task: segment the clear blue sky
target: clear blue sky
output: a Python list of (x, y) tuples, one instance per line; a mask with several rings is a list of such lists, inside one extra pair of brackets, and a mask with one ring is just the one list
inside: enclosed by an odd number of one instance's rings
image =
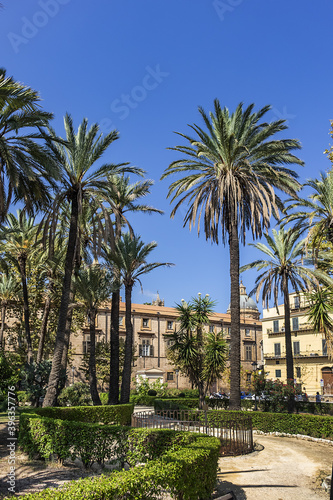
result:
[[(212, 245), (194, 232), (182, 227), (182, 214), (170, 220), (170, 202), (166, 198), (169, 181), (159, 181), (161, 174), (177, 154), (166, 149), (179, 143), (174, 131), (187, 132), (187, 124), (200, 123), (198, 106), (211, 111), (215, 97), (232, 111), (241, 100), (247, 105), (254, 102), (258, 108), (271, 103), (270, 119), (283, 118), (288, 119), (289, 129), (284, 136), (300, 139), (303, 147), (299, 155), (305, 162), (305, 168), (297, 167), (301, 182), (331, 167), (323, 152), (330, 142), (330, 121), (333, 117), (332, 100), (331, 38), (333, 14), (332, 1), (294, 0), (265, 1), (261, 0), (140, 0), (95, 0), (2, 0), (4, 8), (0, 12), (0, 37), (1, 65), (16, 79), (39, 91), (43, 100), (43, 108), (56, 114), (53, 126), (63, 136), (63, 114), (70, 112), (77, 126), (85, 116), (90, 123), (99, 122), (105, 132), (117, 127), (121, 137), (109, 149), (103, 160), (113, 162), (127, 161), (144, 169), (155, 184), (147, 202), (165, 211), (164, 215), (131, 217), (132, 223), (145, 242), (155, 240), (159, 243), (152, 260), (173, 262), (176, 267), (154, 271), (143, 279), (144, 294), (137, 285), (133, 295), (133, 302), (149, 301), (158, 291), (169, 307), (200, 292), (210, 294), (217, 302), (216, 311), (225, 312), (230, 301), (229, 256), (227, 247)], [(249, 246), (241, 249), (241, 265), (257, 257)], [(242, 276), (248, 291), (254, 286), (255, 273), (248, 272)]]

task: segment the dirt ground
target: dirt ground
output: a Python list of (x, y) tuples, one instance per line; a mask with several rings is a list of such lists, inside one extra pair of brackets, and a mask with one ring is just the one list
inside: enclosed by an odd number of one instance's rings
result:
[[(214, 499), (231, 490), (236, 494), (237, 500), (252, 500), (256, 499), (271, 500), (281, 500), (328, 499), (328, 494), (322, 490), (319, 478), (331, 474), (333, 458), (333, 446), (319, 443), (292, 438), (261, 435), (255, 435), (257, 451), (245, 456), (219, 458), (218, 486), (214, 494)], [(99, 474), (95, 471), (86, 471), (77, 465), (68, 464), (63, 466), (46, 465), (38, 461), (28, 461), (27, 456), (16, 451), (16, 495), (23, 495), (29, 492), (39, 491), (48, 487), (60, 486), (69, 480)], [(0, 499), (9, 493), (7, 480), (9, 471), (7, 441), (8, 436), (5, 425), (0, 425)]]

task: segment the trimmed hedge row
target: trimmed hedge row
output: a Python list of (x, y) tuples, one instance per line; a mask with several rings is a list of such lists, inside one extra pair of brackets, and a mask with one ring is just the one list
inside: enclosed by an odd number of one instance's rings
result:
[[(325, 416), (301, 414), (271, 413), (258, 411), (256, 412), (251, 412), (252, 422), (253, 428), (265, 432), (277, 432), (289, 434), (300, 434), (318, 438), (330, 439), (333, 440), (333, 418), (329, 416)], [(226, 414), (230, 415), (244, 413), (249, 416), (249, 413), (233, 411), (216, 410), (207, 411), (207, 421), (218, 424), (224, 420)]]
[(183, 410), (195, 408), (197, 409), (199, 404), (199, 399), (183, 398), (174, 398), (172, 399), (155, 399), (154, 404), (154, 410), (179, 410), (177, 409)]
[(44, 417), (71, 421), (82, 422), (110, 424), (130, 425), (131, 421), (131, 417), (135, 406), (131, 403), (129, 404), (118, 405), (92, 406), (68, 407), (54, 407), (36, 408), (24, 410), (24, 413), (35, 414)]
[(168, 451), (158, 459), (150, 462), (146, 465), (133, 468), (128, 471), (114, 472), (109, 475), (72, 481), (59, 489), (47, 489), (40, 493), (24, 495), (27, 500), (82, 500), (97, 500), (112, 499), (119, 500), (132, 499), (149, 500), (158, 498), (163, 490), (170, 491), (174, 498), (185, 500), (209, 499), (215, 485), (220, 442), (217, 438), (196, 435), (196, 439), (185, 448), (174, 451)]
[[(54, 419), (27, 413), (20, 415), (20, 423), (19, 444), (30, 454), (39, 453), (42, 457), (47, 459), (54, 455), (62, 461), (67, 457), (80, 458), (87, 467), (95, 461), (103, 464), (105, 460), (119, 462), (121, 466), (126, 462), (135, 467), (126, 472), (114, 472), (110, 475), (74, 481), (58, 489), (47, 489), (40, 493), (27, 495), (26, 499), (39, 499), (74, 500), (83, 498), (96, 500), (113, 499), (153, 499), (165, 489), (169, 490), (175, 497), (190, 500), (200, 498), (209, 498), (215, 485), (219, 452), (221, 444), (219, 439), (198, 434), (164, 429), (133, 429), (128, 427), (103, 425)], [(149, 461), (144, 467), (137, 465)]]

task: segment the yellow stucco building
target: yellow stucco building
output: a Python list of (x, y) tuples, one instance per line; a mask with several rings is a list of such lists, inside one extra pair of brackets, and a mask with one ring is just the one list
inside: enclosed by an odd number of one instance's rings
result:
[[(309, 322), (307, 314), (308, 306), (306, 299), (303, 294), (291, 293), (290, 298), (291, 328), (295, 380), (310, 396), (318, 392), (326, 397), (333, 396), (333, 375), (332, 366), (333, 362), (329, 360), (324, 335), (320, 333), (315, 333)], [(262, 327), (264, 359), (264, 367), (268, 379), (279, 379), (285, 382), (286, 378), (285, 326), (284, 321), (284, 305), (278, 305), (278, 312), (275, 307), (263, 310)]]

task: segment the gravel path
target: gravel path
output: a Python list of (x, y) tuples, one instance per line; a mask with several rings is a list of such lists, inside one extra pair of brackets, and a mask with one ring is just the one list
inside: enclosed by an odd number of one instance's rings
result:
[(220, 471), (218, 475), (219, 483), (218, 491), (220, 495), (231, 490), (236, 494), (238, 500), (255, 500), (259, 499), (268, 500), (285, 500), (328, 499), (329, 495), (320, 486), (319, 476), (330, 475), (333, 461), (333, 446), (317, 442), (285, 437), (278, 437), (270, 435), (255, 435), (256, 446), (263, 449), (245, 456), (231, 457), (224, 457), (219, 459)]

